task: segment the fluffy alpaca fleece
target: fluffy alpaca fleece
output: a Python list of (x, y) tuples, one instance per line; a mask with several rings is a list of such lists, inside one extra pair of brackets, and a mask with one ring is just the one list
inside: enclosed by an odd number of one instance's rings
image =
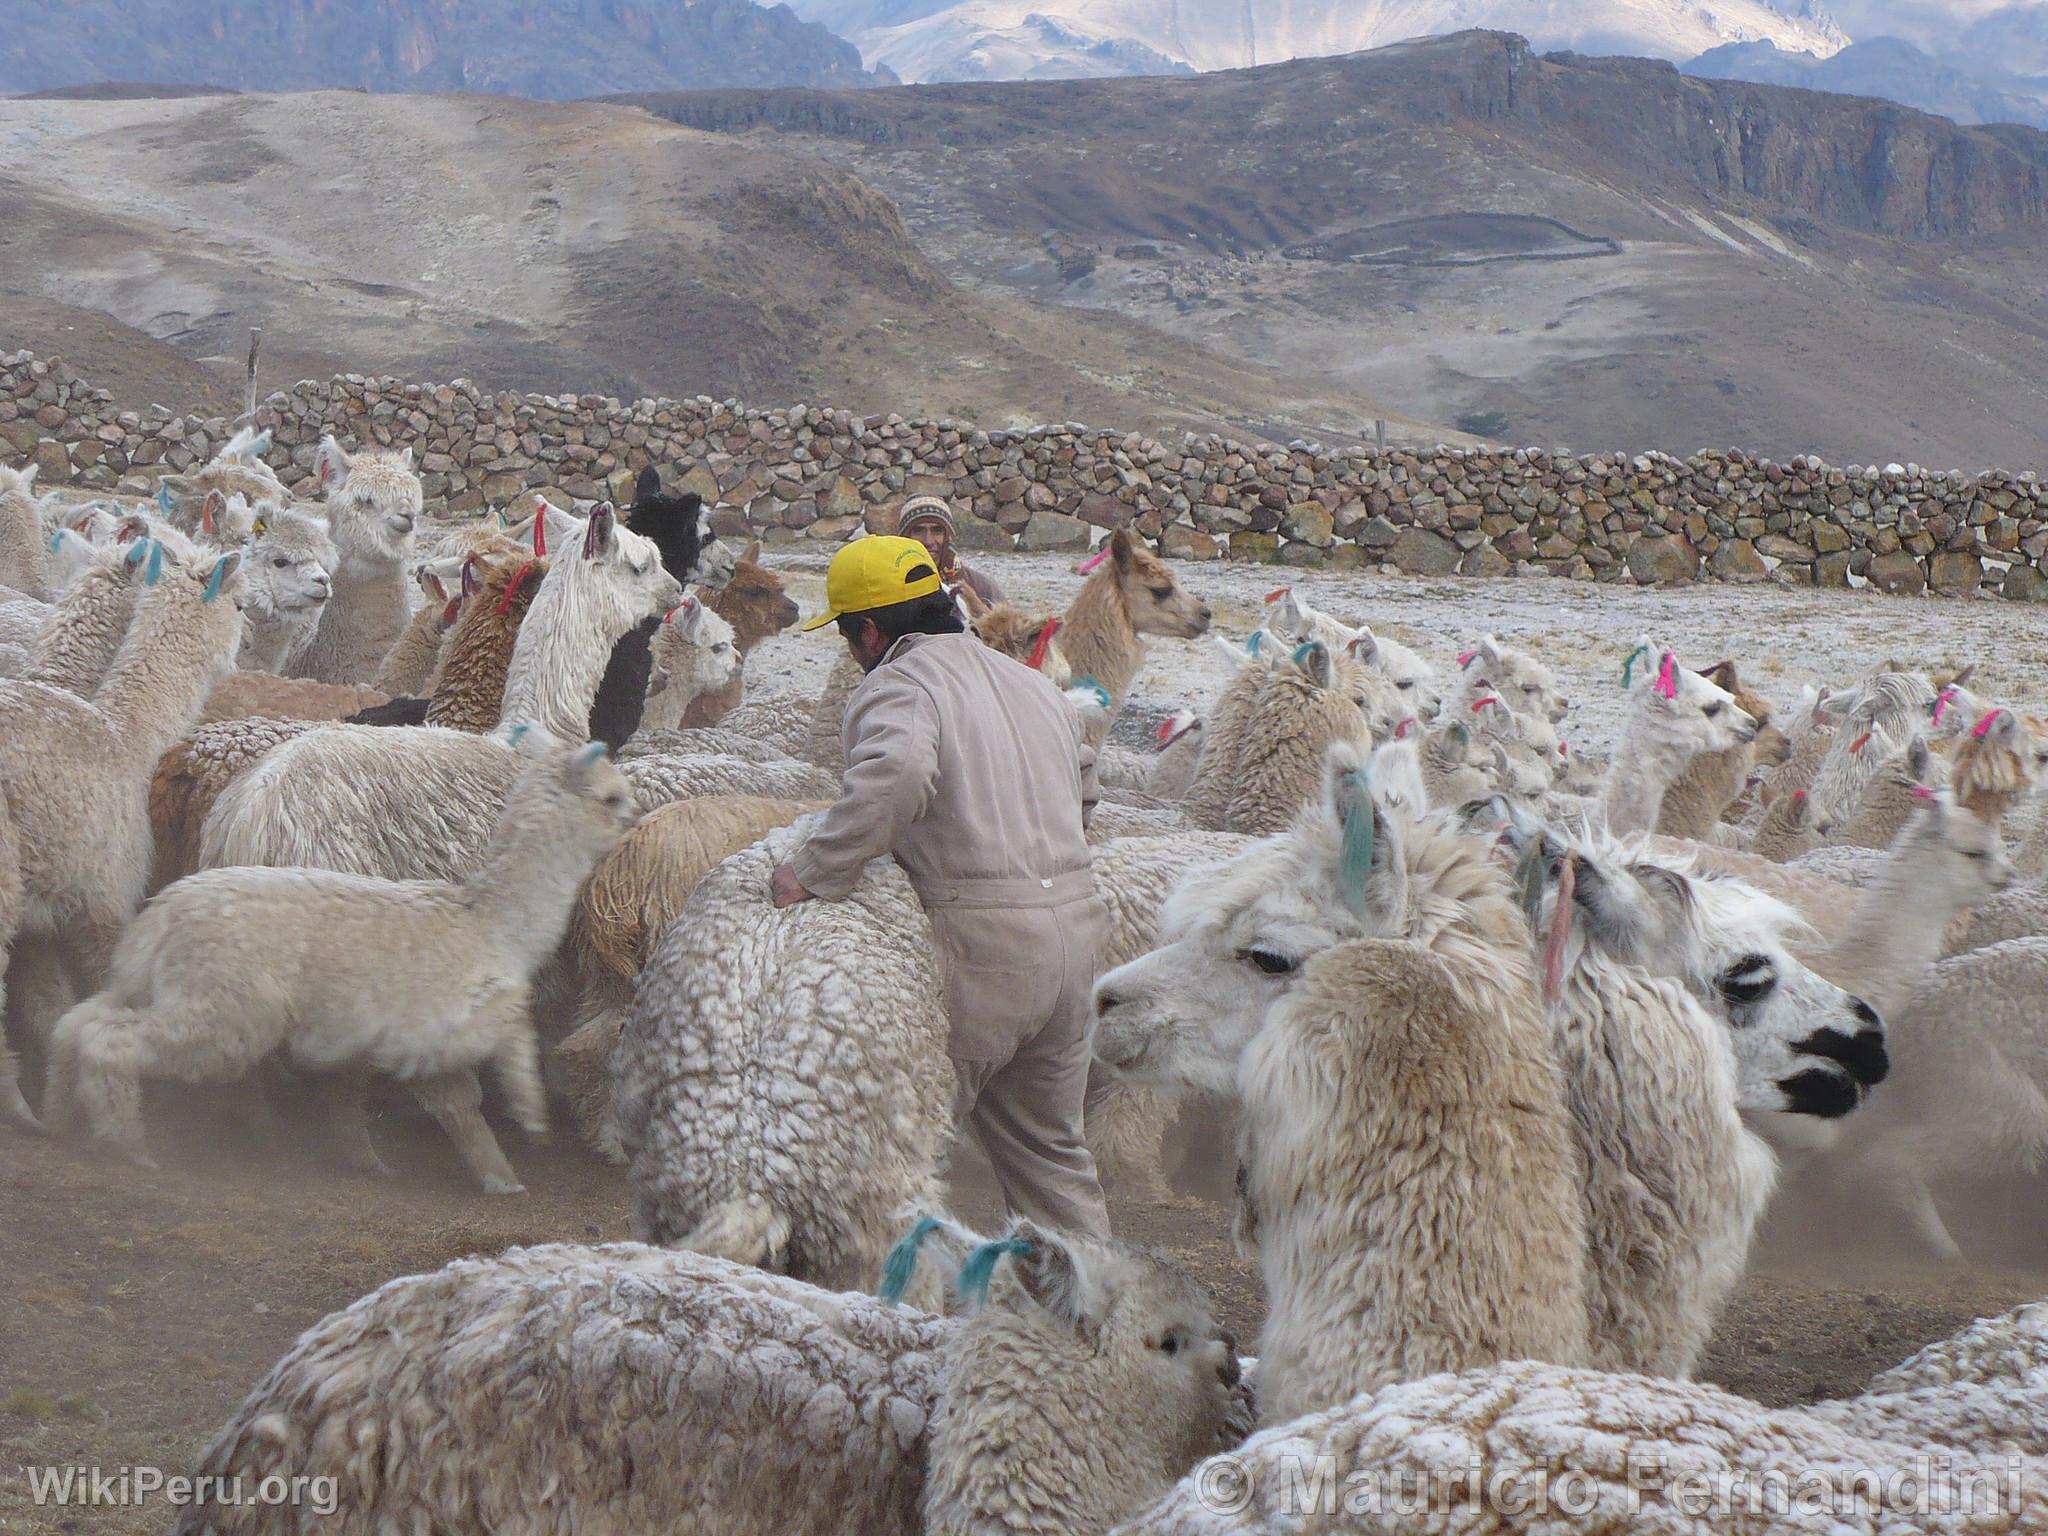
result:
[(2006, 891), (1965, 912), (1951, 927), (1942, 953), (1945, 958), (2016, 938), (2048, 937), (2048, 884), (2038, 880)]
[(1261, 1418), (1278, 1420), (1392, 1379), (1494, 1359), (1532, 1357), (1577, 1362), (1586, 1354), (1585, 1225), (1564, 1084), (1536, 991), (1527, 930), (1484, 841), (1376, 804), (1364, 787), (1365, 759), (1338, 744), (1321, 794), (1286, 835), (1256, 844), (1229, 864), (1187, 878), (1169, 903), (1161, 948), (1099, 981), (1096, 1056), (1130, 1077), (1234, 1092), (1242, 1102), (1239, 1235), (1259, 1250), (1270, 1309), (1260, 1355)]
[[(1006, 1262), (971, 1317), (939, 1317), (692, 1254), (633, 1245), (528, 1247), (395, 1281), (310, 1328), (247, 1398), (204, 1454), (197, 1474), (253, 1487), (266, 1476), (338, 1478), (335, 1516), (246, 1504), (199, 1504), (181, 1515), (182, 1536), (341, 1527), (364, 1530), (485, 1528), (513, 1536), (570, 1530), (597, 1536), (664, 1530), (739, 1536), (913, 1536), (969, 1512), (994, 1514), (1005, 1487), (1022, 1495), (984, 1533), (1055, 1531), (1093, 1536), (1233, 1436), (1235, 1365), (1202, 1297), (1170, 1266), (1147, 1255), (1022, 1228), (1038, 1262), (1012, 1275)], [(1189, 1347), (1162, 1351), (1169, 1330)], [(918, 1269), (935, 1268), (932, 1238)]]
[(866, 675), (850, 654), (841, 654), (836, 660), (815, 703), (805, 735), (796, 755), (804, 761), (834, 774), (842, 773), (846, 767), (843, 737), (844, 714), (851, 695)]
[(1898, 1065), (1896, 1085), (1849, 1127), (1840, 1151), (1861, 1188), (1876, 1188), (1906, 1220), (1917, 1239), (1941, 1258), (1959, 1262), (1963, 1255), (1941, 1218), (1933, 1190), (1944, 1178), (2022, 1176), (2038, 1168), (2048, 1151), (2048, 1020), (2043, 1019), (2042, 998), (2048, 991), (2048, 938), (2023, 936), (1939, 961), (1927, 970), (1907, 1002), (1891, 1011), (1891, 1047)]
[(1195, 827), (1220, 831), (1227, 816), (1231, 796), (1237, 781), (1237, 767), (1247, 726), (1256, 713), (1270, 674), (1270, 664), (1261, 657), (1263, 639), (1255, 632), (1249, 652), (1209, 711), (1200, 753), (1181, 803), (1183, 812)]
[(318, 722), (257, 717), (236, 719), (201, 726), (165, 751), (155, 768), (149, 788), (148, 807), (154, 847), (152, 890), (201, 867), (202, 828), (218, 798), (235, 778), (272, 748), (314, 729)]
[(317, 683), (312, 680), (282, 677), (272, 672), (239, 670), (229, 673), (208, 695), (197, 722), (202, 726), (257, 717), (279, 720), (337, 721), (363, 710), (377, 708), (390, 702), (386, 695), (362, 685)]
[(316, 459), (316, 474), (339, 561), (333, 570), (332, 591), (313, 636), (288, 667), (292, 674), (327, 682), (354, 683), (372, 680), (412, 616), (404, 571), (423, 504), (421, 482), (413, 471), (411, 447), (395, 453), (365, 448), (351, 457), (330, 436), (321, 442)]
[(48, 539), (32, 490), (38, 469), (33, 465), (21, 471), (0, 464), (0, 585), (37, 600), (54, 597), (54, 573)]
[(718, 725), (741, 702), (744, 691), (744, 658), (762, 641), (793, 626), (800, 616), (796, 603), (787, 597), (781, 576), (759, 564), (760, 544), (752, 543), (741, 553), (727, 582), (706, 591), (704, 601), (732, 626), (743, 670), (723, 686), (694, 700), (682, 723), (694, 727)]
[[(599, 747), (549, 747), (526, 765), (506, 805), (489, 860), (470, 879), (454, 884), (382, 881), (315, 870), (223, 869), (196, 873), (155, 896), (115, 949), (107, 987), (65, 1015), (52, 1038), (48, 1109), (54, 1130), (82, 1110), (94, 1132), (145, 1163), (140, 1091), (143, 1080), (231, 1081), (281, 1047), (297, 1065), (326, 1074), (326, 1094), (346, 1151), (357, 1167), (381, 1168), (369, 1144), (362, 1097), (367, 1072), (430, 1080), (491, 1064), (515, 1117), (532, 1134), (545, 1131), (545, 1112), (530, 1005), (530, 978), (560, 943), (578, 887), (634, 816), (628, 789)], [(516, 1192), (518, 1182), (486, 1129), (487, 1146), (461, 1143), (464, 1159), (490, 1193)]]
[(1992, 825), (1999, 825), (2010, 810), (2036, 789), (2038, 749), (2024, 720), (2010, 710), (1999, 708), (1984, 714), (1955, 747), (1950, 780), (1958, 803)]
[(1650, 832), (1658, 826), (1663, 800), (1697, 754), (1743, 748), (1755, 740), (1759, 726), (1723, 688), (1678, 664), (1676, 657), (1645, 638), (1638, 644), (1623, 672), (1629, 704), (1622, 734), (1612, 754), (1602, 792), (1606, 824), (1616, 834)]
[(943, 1166), (953, 1137), (949, 1032), (928, 918), (899, 868), (876, 859), (846, 902), (806, 902), (777, 912), (769, 900), (769, 872), (801, 845), (805, 824), (798, 821), (723, 861), (699, 882), (646, 968), (613, 1060), (614, 1118), (629, 1160), (640, 1228), (650, 1239), (769, 1267), (827, 1286), (870, 1287), (905, 1206), (941, 1207), (944, 1195)]
[(636, 734), (619, 755), (623, 760), (647, 757), (693, 757), (710, 756), (731, 757), (759, 763), (789, 763), (797, 761), (775, 741), (754, 738), (728, 723), (710, 727), (685, 727), (678, 729), (644, 729)]
[(1838, 847), (1877, 850), (1888, 848), (1920, 805), (1925, 789), (1950, 782), (1948, 759), (1932, 753), (1925, 739), (1916, 735), (1902, 750), (1892, 754), (1866, 784), (1853, 807), (1836, 823), (1817, 824), (1815, 830), (1824, 841)]
[[(1259, 1434), (1236, 1452), (1247, 1494), (1242, 1510), (1217, 1513), (1214, 1487), (1199, 1469), (1150, 1510), (1119, 1528), (1128, 1536), (1441, 1536), (1450, 1531), (1529, 1536), (1575, 1531), (1662, 1536), (1895, 1536), (1974, 1536), (2048, 1528), (2048, 1476), (1974, 1449), (1944, 1458), (1935, 1499), (1923, 1497), (1923, 1446), (1909, 1439), (1867, 1438), (1832, 1421), (1822, 1409), (1769, 1409), (1708, 1385), (1519, 1362), (1404, 1383)], [(1786, 1489), (1790, 1513), (1750, 1513), (1752, 1497), (1766, 1510), (1776, 1488)], [(1327, 1468), (1333, 1496), (1303, 1505)], [(1345, 1496), (1360, 1487), (1380, 1491), (1375, 1500)]]
[(785, 799), (833, 799), (840, 790), (837, 776), (804, 763), (780, 760), (760, 762), (718, 755), (667, 756), (658, 754), (625, 758), (620, 766), (634, 786), (644, 811), (672, 802), (712, 795), (747, 795)]
[(1239, 729), (1239, 740), (1221, 829), (1256, 836), (1282, 832), (1292, 823), (1300, 807), (1316, 796), (1330, 745), (1342, 741), (1369, 753), (1375, 740), (1392, 735), (1394, 701), (1382, 682), (1358, 663), (1311, 640), (1270, 672), (1255, 707)]
[(1075, 678), (1091, 678), (1111, 696), (1110, 710), (1085, 724), (1084, 737), (1091, 747), (1100, 748), (1144, 657), (1143, 635), (1152, 634), (1185, 639), (1201, 636), (1210, 626), (1211, 609), (1181, 586), (1175, 573), (1127, 530), (1118, 529), (1104, 547), (1105, 557), (1083, 584), (1063, 620), (1059, 639)]
[(1810, 1412), (1857, 1435), (1987, 1456), (2048, 1457), (2048, 1303), (2035, 1302), (1994, 1317), (1980, 1318), (1952, 1337), (1927, 1346), (1899, 1366), (1878, 1374), (1860, 1396), (1814, 1404)]
[(1097, 806), (1086, 827), (1087, 840), (1093, 845), (1133, 837), (1170, 836), (1190, 828), (1187, 818), (1172, 805), (1134, 804), (1105, 797)]
[(1780, 935), (1795, 924), (1787, 908), (1726, 882), (1694, 881), (1675, 869), (1629, 860), (1627, 851), (1598, 838), (1556, 839), (1546, 832), (1533, 840), (1523, 855), (1525, 883), (1538, 884), (1533, 924), (1547, 938), (1545, 990), (1584, 1168), (1589, 1265), (1589, 1363), (1602, 1369), (1687, 1377), (1743, 1269), (1754, 1230), (1776, 1182), (1776, 1156), (1743, 1119), (1744, 1111), (1787, 1111), (1837, 1118), (1855, 1107), (1887, 1066), (1877, 1017), (1791, 959)]
[(494, 730), (501, 720), (507, 674), (522, 626), (550, 569), (546, 561), (529, 558), (495, 563), (482, 572), (476, 592), (463, 599), (425, 682), (430, 701), (426, 717), (427, 724), (478, 735)]
[(1490, 694), (1500, 697), (1512, 712), (1556, 724), (1563, 720), (1570, 706), (1550, 669), (1525, 652), (1503, 645), (1490, 632), (1459, 658), (1460, 671), (1448, 707), (1452, 719), (1461, 718), (1475, 700)]
[[(433, 570), (416, 567), (413, 574), (421, 590), (421, 601), (407, 626), (386, 656), (374, 680), (374, 687), (388, 696), (424, 696), (427, 692), (427, 681), (433, 671), (446, 635), (469, 593), (467, 581), (452, 596), (443, 577)], [(456, 580), (463, 581), (471, 569), (466, 565)]]
[(283, 673), (312, 640), (331, 595), (333, 575), (339, 564), (339, 553), (322, 520), (291, 510), (264, 506), (254, 520), (245, 559), (246, 580), (245, 633), (237, 664), (247, 670)]
[(1062, 623), (1060, 614), (1029, 614), (1011, 604), (985, 605), (965, 585), (957, 589), (957, 596), (967, 614), (969, 630), (986, 645), (1009, 658), (1038, 669), (1058, 688), (1065, 689), (1073, 680), (1072, 670), (1057, 636)]
[(71, 583), (48, 610), (18, 676), (21, 682), (39, 683), (89, 699), (103, 680), (128, 631), (144, 581), (147, 545), (140, 543), (97, 553), (91, 565)]
[[(157, 560), (153, 550), (144, 556), (145, 593), (107, 676), (92, 700), (40, 684), (0, 682), (0, 971), (18, 939), (34, 939), (57, 945), (85, 984), (96, 985), (112, 947), (143, 897), (152, 859), (147, 786), (158, 758), (188, 727), (206, 692), (228, 665), (240, 641), (239, 558), (231, 553), (195, 570)], [(11, 1055), (0, 1040), (0, 1110), (26, 1121)]]
[(783, 755), (799, 758), (816, 710), (815, 697), (802, 694), (777, 694), (743, 700), (721, 720), (719, 727), (773, 748)]
[(648, 730), (680, 730), (688, 708), (698, 697), (723, 686), (739, 674), (741, 662), (732, 625), (692, 596), (687, 598), (666, 616), (653, 641), (646, 704), (635, 739)]
[[(1809, 786), (1816, 825), (1831, 826), (1848, 815), (1873, 777), (1929, 718), (1938, 696), (1929, 681), (1918, 674), (1890, 671), (1876, 673), (1843, 701), (1839, 722)], [(1787, 780), (1789, 787), (1798, 787), (1797, 780)]]
[(1666, 793), (1659, 812), (1656, 830), (1667, 836), (1705, 840), (1747, 789), (1752, 775), (1759, 766), (1778, 766), (1790, 753), (1790, 744), (1772, 724), (1773, 712), (1767, 699), (1743, 684), (1733, 661), (1722, 661), (1701, 674), (1729, 694), (1739, 708), (1756, 722), (1759, 732), (1753, 740), (1716, 751), (1699, 752)]
[(2012, 872), (1996, 830), (1953, 803), (1946, 790), (1936, 790), (1901, 831), (1876, 875), (1856, 894), (1847, 929), (1813, 964), (1817, 971), (1861, 996), (1886, 1016), (1907, 999), (1940, 952), (1948, 925), (1961, 910), (1990, 898), (2011, 882)]
[(580, 1131), (594, 1147), (617, 1162), (625, 1159), (610, 1120), (612, 1052), (623, 1026), (636, 979), (698, 882), (718, 862), (800, 816), (823, 808), (823, 802), (712, 797), (666, 805), (648, 815), (599, 863), (580, 894), (571, 924), (570, 942), (580, 994), (578, 1027), (554, 1048), (553, 1055)]
[(1800, 788), (1780, 796), (1768, 805), (1757, 825), (1751, 850), (1757, 856), (1782, 863), (1812, 850), (1819, 845), (1819, 834), (1811, 823), (1809, 791)]

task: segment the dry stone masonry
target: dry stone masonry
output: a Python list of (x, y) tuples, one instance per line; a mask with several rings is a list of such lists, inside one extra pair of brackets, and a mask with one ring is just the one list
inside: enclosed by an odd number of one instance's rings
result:
[[(320, 436), (414, 448), (431, 510), (458, 512), (504, 506), (540, 489), (560, 499), (629, 498), (633, 473), (649, 462), (715, 506), (718, 530), (778, 544), (847, 539), (911, 493), (944, 494), (963, 510), (962, 542), (979, 549), (1083, 550), (1105, 530), (1130, 526), (1171, 556), (1444, 575), (1550, 574), (1645, 584), (1702, 580), (1870, 586), (1894, 593), (1995, 591), (2015, 600), (2048, 601), (2048, 488), (2034, 472), (1967, 475), (1906, 465), (1836, 468), (1799, 456), (1782, 465), (1738, 451), (1571, 457), (1508, 449), (1362, 450), (1187, 435), (1175, 442), (1067, 423), (1006, 431), (801, 405), (768, 411), (703, 397), (680, 400), (490, 393), (464, 380), (433, 386), (351, 374), (269, 395), (257, 418), (274, 429), (270, 460), (288, 483), (308, 488)], [(233, 431), (231, 420), (123, 410), (56, 359), (0, 354), (0, 462), (39, 464), (42, 483), (147, 493), (157, 477), (201, 465)]]

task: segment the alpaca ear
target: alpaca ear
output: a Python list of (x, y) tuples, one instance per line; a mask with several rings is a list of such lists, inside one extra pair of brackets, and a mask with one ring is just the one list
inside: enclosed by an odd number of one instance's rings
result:
[(412, 445), (408, 444), (398, 455), (398, 462), (400, 467), (409, 471), (414, 467), (414, 451)]
[(1346, 649), (1357, 660), (1363, 664), (1370, 666), (1376, 665), (1379, 652), (1378, 643), (1368, 627), (1361, 626), (1354, 638), (1348, 643)]
[(1295, 664), (1316, 687), (1327, 690), (1331, 686), (1333, 674), (1333, 663), (1328, 648), (1320, 641), (1311, 641), (1304, 644), (1295, 651), (1292, 658)]
[(761, 546), (757, 539), (747, 545), (740, 558), (741, 563), (758, 565), (760, 556)]
[(334, 493), (346, 485), (352, 466), (352, 459), (340, 446), (333, 436), (323, 436), (316, 453), (315, 468), (317, 487), (324, 493)]
[(962, 582), (953, 590), (970, 623), (979, 621), (991, 611), (991, 606), (983, 600), (968, 583)]
[(1109, 551), (1119, 576), (1127, 576), (1134, 566), (1137, 546), (1135, 540), (1128, 529), (1118, 529), (1113, 533), (1109, 543)]
[(1503, 660), (1502, 652), (1496, 637), (1488, 632), (1482, 638), (1477, 648), (1478, 656), (1490, 673), (1501, 668)]
[(1089, 1337), (1099, 1333), (1107, 1317), (1108, 1299), (1087, 1266), (1059, 1236), (1027, 1220), (1019, 1220), (1010, 1233), (1010, 1241), (1029, 1244), (1029, 1251), (1012, 1254), (1012, 1269), (1024, 1292), (1053, 1318), (1072, 1331)]
[(640, 502), (650, 502), (661, 494), (660, 477), (655, 467), (650, 464), (640, 471), (635, 484), (636, 499)]
[(19, 472), (20, 490), (25, 493), (29, 492), (33, 486), (39, 472), (40, 465), (36, 463), (31, 463)]
[(583, 552), (583, 559), (613, 558), (618, 550), (613, 508), (611, 502), (601, 502), (591, 513), (587, 522)]
[(205, 584), (203, 600), (210, 603), (219, 596), (226, 580), (238, 571), (242, 557), (239, 550), (222, 555), (214, 564)]
[(1932, 765), (1932, 757), (1928, 742), (1924, 737), (1916, 735), (1908, 745), (1905, 756), (1908, 773), (1916, 783), (1928, 783)]

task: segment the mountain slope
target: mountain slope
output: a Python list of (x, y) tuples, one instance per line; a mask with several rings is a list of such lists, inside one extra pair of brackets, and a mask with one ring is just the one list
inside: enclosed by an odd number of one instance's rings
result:
[(952, 0), (794, 0), (796, 8), (853, 38), (869, 61), (884, 64), (907, 80), (998, 79), (1163, 72), (1154, 59), (1203, 71), (1245, 67), (1370, 49), (1407, 38), (1481, 28), (1517, 32), (1539, 47), (1684, 59), (1726, 42), (1768, 39), (1789, 49), (1827, 54), (1847, 41), (1816, 0), (1472, 0)]
[(767, 136), (851, 167), (898, 206), (917, 245), (958, 285), (1133, 319), (1197, 346), (1350, 390), (1525, 444), (1693, 450), (1736, 443), (1782, 455), (1814, 450), (1841, 462), (2037, 465), (2048, 455), (2048, 138), (2021, 128), (1968, 129), (1883, 102), (1686, 77), (1657, 61), (1534, 55), (1521, 39), (1474, 32), (1347, 56), (1185, 78), (947, 85), (846, 94), (722, 91), (646, 99), (652, 110), (759, 146)]
[(1967, 61), (1933, 57), (1901, 39), (1886, 37), (1851, 45), (1827, 59), (1781, 51), (1768, 42), (1732, 44), (1711, 50), (1683, 66), (1686, 73), (1706, 78), (1742, 80), (1892, 100), (1966, 124), (2012, 122), (2048, 128), (2048, 77), (2023, 77)]
[(720, 85), (858, 87), (877, 83), (851, 45), (779, 4), (772, 9), (749, 0), (155, 0), (143, 6), (112, 0), (0, 0), (0, 92), (38, 91), (106, 80), (208, 84), (251, 90), (299, 90), (341, 87), (383, 91), (478, 91), (558, 100), (635, 89), (668, 89)]

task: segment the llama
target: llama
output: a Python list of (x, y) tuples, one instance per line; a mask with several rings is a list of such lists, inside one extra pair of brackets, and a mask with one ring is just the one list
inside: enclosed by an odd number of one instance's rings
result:
[(744, 659), (762, 641), (793, 626), (801, 616), (795, 602), (787, 597), (781, 577), (761, 564), (759, 542), (747, 545), (722, 586), (707, 579), (705, 602), (734, 628), (735, 643), (742, 661), (741, 675), (694, 702), (682, 723), (691, 727), (716, 725), (740, 702), (744, 692)]
[(1703, 676), (1680, 666), (1673, 652), (1657, 650), (1645, 637), (1623, 668), (1623, 686), (1629, 695), (1627, 719), (1610, 761), (1602, 795), (1608, 829), (1618, 834), (1655, 830), (1666, 791), (1681, 777), (1696, 753), (1728, 751), (1754, 741), (1758, 723), (1739, 707), (1729, 693)]
[[(629, 789), (599, 745), (537, 752), (514, 785), (485, 863), (469, 879), (453, 884), (380, 881), (316, 870), (230, 869), (197, 873), (159, 893), (116, 946), (106, 988), (67, 1013), (54, 1032), (46, 1107), (52, 1131), (66, 1130), (74, 1111), (83, 1111), (95, 1135), (149, 1166), (141, 1118), (142, 1080), (223, 1081), (238, 1078), (279, 1047), (297, 1064), (324, 1074), (323, 1092), (349, 1160), (364, 1171), (383, 1171), (368, 1138), (362, 1098), (368, 1071), (429, 1080), (491, 1064), (517, 1120), (535, 1136), (545, 1131), (545, 1106), (530, 1008), (531, 979), (562, 938), (579, 885), (635, 816)], [(517, 1193), (517, 1179), (486, 1129), (487, 1145), (461, 1144), (464, 1160), (490, 1193)]]
[[(1019, 1224), (981, 1262), (995, 1264), (983, 1298), (964, 1316), (939, 1317), (854, 1294), (839, 1294), (697, 1254), (630, 1245), (526, 1247), (396, 1280), (309, 1328), (243, 1402), (200, 1459), (198, 1485), (216, 1490), (296, 1478), (335, 1478), (334, 1515), (205, 1499), (180, 1513), (182, 1536), (309, 1530), (322, 1518), (359, 1530), (484, 1527), (513, 1536), (572, 1530), (591, 1536), (658, 1530), (718, 1532), (722, 1536), (911, 1536), (926, 1531), (1095, 1536), (1161, 1493), (1199, 1457), (1235, 1443), (1244, 1417), (1236, 1361), (1205, 1297), (1176, 1267), (1136, 1249)], [(649, 1430), (673, 1453), (647, 1454)]]
[(1152, 634), (1184, 639), (1198, 637), (1210, 627), (1211, 609), (1184, 589), (1170, 567), (1149, 551), (1128, 530), (1118, 529), (1090, 563), (1095, 566), (1064, 616), (1060, 640), (1076, 679), (1092, 679), (1110, 695), (1110, 709), (1098, 720), (1090, 720), (1083, 733), (1088, 746), (1099, 750), (1143, 659), (1143, 635)]
[(140, 541), (126, 547), (97, 552), (92, 565), (78, 576), (52, 604), (18, 675), (19, 681), (42, 684), (89, 699), (97, 690), (126, 636), (142, 586), (150, 545)]
[(320, 443), (314, 466), (338, 560), (332, 572), (332, 593), (313, 636), (290, 666), (291, 674), (334, 684), (370, 681), (411, 619), (405, 568), (424, 498), (410, 447), (396, 453), (366, 448), (351, 456), (330, 436)]
[(44, 600), (54, 596), (54, 574), (49, 539), (32, 492), (38, 469), (33, 464), (20, 471), (0, 464), (0, 585), (30, 598)]
[(339, 554), (322, 521), (295, 511), (265, 508), (251, 525), (251, 542), (245, 556), (246, 589), (245, 634), (237, 665), (243, 669), (283, 674), (298, 654), (310, 644), (332, 591), (332, 575), (339, 563)]
[[(149, 875), (151, 843), (147, 798), (151, 773), (164, 750), (184, 733), (214, 682), (226, 671), (241, 641), (239, 556), (230, 553), (197, 570), (168, 563), (153, 546), (141, 557), (146, 590), (105, 679), (91, 701), (38, 683), (0, 682), (0, 971), (20, 940), (48, 942), (60, 949), (80, 986), (96, 985), (117, 937), (141, 901)], [(0, 1041), (0, 1104), (18, 1121), (25, 1118), (11, 1055)], [(50, 1021), (29, 1021), (40, 1032)]]
[(1705, 841), (1749, 787), (1756, 768), (1781, 764), (1791, 752), (1788, 741), (1772, 724), (1773, 712), (1768, 701), (1742, 683), (1733, 661), (1721, 661), (1701, 674), (1729, 694), (1739, 708), (1756, 722), (1759, 731), (1754, 739), (1718, 751), (1699, 752), (1667, 791), (1659, 811), (1657, 830), (1667, 836)]
[(1260, 1353), (1260, 1416), (1272, 1423), (1397, 1378), (1513, 1357), (1577, 1363), (1586, 1355), (1586, 1233), (1563, 1080), (1542, 1015), (1526, 928), (1483, 841), (1382, 807), (1365, 788), (1365, 757), (1344, 743), (1332, 745), (1325, 787), (1286, 835), (1260, 842), (1228, 864), (1189, 876), (1168, 903), (1161, 947), (1098, 981), (1096, 1056), (1135, 1078), (1237, 1095), (1242, 1105), (1239, 1232), (1260, 1253), (1270, 1310)]
[(1349, 626), (1311, 607), (1291, 586), (1267, 594), (1266, 629), (1281, 637), (1298, 642), (1317, 640), (1344, 653), (1383, 676), (1399, 696), (1402, 712), (1425, 724), (1436, 720), (1444, 707), (1443, 685), (1435, 669), (1415, 652), (1384, 636), (1376, 636), (1368, 626)]
[(1562, 721), (1570, 707), (1550, 669), (1525, 652), (1501, 644), (1490, 632), (1458, 659), (1461, 673), (1449, 704), (1454, 719), (1476, 699), (1490, 694), (1499, 696), (1515, 714), (1543, 719), (1554, 725)]
[(651, 672), (641, 730), (680, 730), (689, 707), (697, 698), (721, 687), (738, 675), (742, 664), (731, 625), (706, 605), (689, 596), (667, 615), (653, 643)]

